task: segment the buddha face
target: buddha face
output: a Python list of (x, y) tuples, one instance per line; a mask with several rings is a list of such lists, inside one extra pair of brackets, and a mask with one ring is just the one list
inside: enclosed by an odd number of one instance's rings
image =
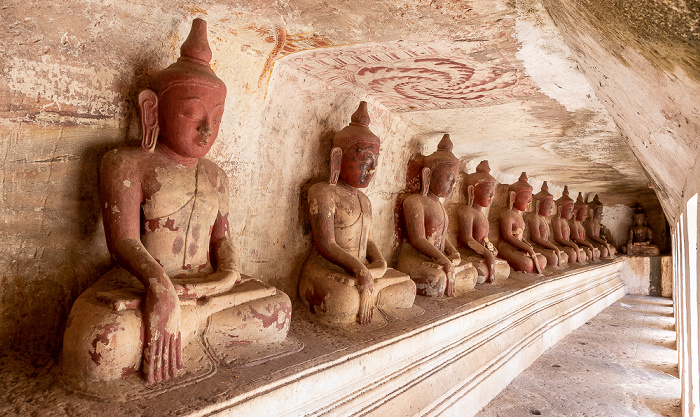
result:
[(603, 207), (601, 206), (597, 206), (593, 211), (593, 218), (600, 220), (603, 218)]
[(645, 222), (645, 215), (640, 213), (635, 215), (634, 220), (636, 226), (643, 226)]
[(212, 146), (218, 134), (219, 127), (223, 113), (226, 93), (225, 89), (211, 86), (196, 84), (183, 84), (170, 87), (163, 94), (159, 95), (159, 105), (158, 118), (160, 130), (160, 143), (166, 146), (180, 156), (188, 158), (201, 158), (205, 156)]
[(552, 211), (553, 207), (553, 200), (550, 198), (546, 198), (541, 200), (540, 199), (539, 210), (539, 214), (542, 216), (546, 217), (550, 215)]
[(443, 163), (441, 164), (436, 164), (433, 168), (430, 177), (430, 182), (429, 189), (431, 193), (438, 197), (446, 197), (450, 195), (455, 184), (458, 173), (458, 168), (456, 165)]
[(587, 207), (582, 207), (576, 210), (576, 220), (579, 221), (583, 221), (586, 219), (587, 215)]
[(349, 185), (356, 188), (366, 188), (370, 183), (376, 170), (379, 153), (379, 144), (375, 142), (356, 142), (343, 151), (341, 165), (340, 180)]
[(574, 207), (573, 202), (564, 205), (562, 209), (561, 216), (563, 219), (567, 220), (571, 219), (572, 216), (574, 211)]
[(488, 207), (491, 205), (495, 191), (495, 183), (491, 182), (484, 182), (477, 185), (474, 190), (474, 199), (475, 203), (482, 207)]
[(521, 190), (516, 192), (513, 203), (514, 208), (520, 211), (526, 211), (532, 199), (532, 192), (529, 188), (525, 190)]

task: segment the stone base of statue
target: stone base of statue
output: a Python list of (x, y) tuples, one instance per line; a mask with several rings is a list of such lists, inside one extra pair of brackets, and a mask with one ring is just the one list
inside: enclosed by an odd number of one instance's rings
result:
[[(484, 258), (469, 248), (459, 248), (458, 250), (464, 261), (471, 263), (477, 272), (476, 284), (484, 284), (488, 273), (487, 267)], [(506, 281), (510, 275), (511, 269), (507, 262), (504, 260), (496, 258), (495, 261), (495, 282), (500, 283)]]
[(626, 254), (630, 256), (660, 256), (660, 251), (659, 247), (651, 244), (646, 244), (637, 242), (626, 246)]
[[(328, 261), (314, 249), (304, 265), (302, 270), (299, 287), (299, 295), (304, 305), (308, 307), (310, 311), (327, 324), (350, 324), (356, 321), (360, 306), (360, 294), (356, 279), (339, 266)], [(396, 270), (389, 268), (381, 276), (370, 268), (374, 278), (374, 304), (379, 310), (410, 309), (413, 305), (416, 293), (415, 285), (408, 276)]]
[[(408, 242), (403, 242), (399, 250), (397, 262), (397, 269), (409, 275), (416, 285), (416, 290), (418, 295), (434, 297), (440, 297), (444, 295), (447, 282), (446, 274), (440, 265), (418, 251)], [(455, 289), (456, 293), (470, 290), (475, 288), (477, 280), (478, 273), (476, 268), (469, 262), (462, 260), (459, 265), (455, 265)]]
[[(73, 304), (64, 338), (62, 354), (62, 366), (64, 375), (90, 381), (110, 381), (128, 377), (141, 369), (143, 338), (141, 303), (145, 295), (144, 287), (129, 273), (120, 267), (116, 267), (87, 289)], [(235, 346), (261, 342), (268, 343), (284, 341), (288, 333), (291, 317), (291, 301), (286, 294), (260, 281), (244, 276), (240, 283), (227, 292), (200, 299), (181, 299), (181, 342), (185, 353), (189, 344), (195, 341), (206, 344), (215, 356), (227, 356)], [(186, 367), (188, 361), (198, 360), (183, 353)]]

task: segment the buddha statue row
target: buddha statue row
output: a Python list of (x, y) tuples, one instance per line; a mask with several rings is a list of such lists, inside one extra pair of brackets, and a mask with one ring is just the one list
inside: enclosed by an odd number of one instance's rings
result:
[[(64, 375), (88, 381), (113, 381), (140, 372), (148, 385), (175, 378), (184, 366), (183, 348), (195, 340), (225, 335), (231, 343), (205, 343), (213, 354), (228, 349), (231, 345), (260, 342), (270, 343), (284, 340), (289, 332), (292, 302), (288, 296), (272, 286), (240, 274), (229, 230), (229, 184), (226, 172), (205, 157), (217, 138), (227, 89), (209, 66), (212, 55), (207, 39), (206, 22), (197, 18), (176, 62), (153, 77), (151, 87), (138, 95), (142, 127), (142, 147), (111, 150), (103, 157), (100, 173), (100, 200), (108, 249), (117, 265), (88, 288), (74, 302), (64, 336), (62, 359)], [(441, 200), (451, 194), (459, 172), (449, 135), (445, 135), (433, 154), (414, 158), (410, 167), (421, 190), (404, 198), (401, 209), (405, 238), (398, 250), (396, 269), (392, 269), (373, 240), (371, 231), (372, 213), (370, 201), (362, 191), (374, 177), (380, 146), (379, 138), (370, 131), (366, 102), (362, 102), (348, 125), (333, 137), (329, 181), (313, 185), (308, 192), (308, 211), (314, 246), (303, 266), (299, 283), (299, 297), (311, 312), (329, 324), (371, 323), (376, 309), (411, 309), (416, 296), (448, 297), (481, 283), (507, 279), (511, 270), (540, 273), (546, 265), (559, 266), (615, 254), (605, 241), (587, 238), (585, 232), (598, 237), (602, 207), (597, 199), (588, 205), (598, 223), (582, 224), (586, 216), (582, 200), (575, 205), (566, 192), (557, 202), (558, 216), (552, 222), (553, 238), (544, 219), (550, 214), (554, 201), (545, 186), (536, 196), (537, 211), (526, 221), (531, 233), (531, 244), (522, 238), (527, 225), (521, 214), (532, 200), (532, 190), (524, 174), (509, 190), (509, 208), (501, 214), (498, 249), (488, 240), (489, 222), (484, 213), (493, 199), (496, 183), (485, 160), (464, 180), (468, 204), (458, 208), (458, 249), (448, 239), (449, 218)], [(568, 225), (574, 209), (580, 214)]]

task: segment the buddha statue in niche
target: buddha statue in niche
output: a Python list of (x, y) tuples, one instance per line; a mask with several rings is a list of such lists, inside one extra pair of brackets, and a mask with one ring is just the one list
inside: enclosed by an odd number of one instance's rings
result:
[(535, 207), (535, 211), (525, 216), (526, 223), (529, 233), (529, 240), (535, 250), (547, 258), (547, 265), (555, 267), (566, 267), (568, 263), (568, 255), (550, 241), (550, 226), (547, 219), (551, 214), (554, 206), (553, 195), (548, 192), (548, 186), (546, 181), (542, 184), (541, 191), (534, 195)]
[(574, 202), (569, 196), (568, 186), (565, 186), (561, 198), (556, 200), (557, 214), (553, 217), (551, 221), (553, 233), (553, 243), (561, 250), (567, 254), (569, 263), (585, 264), (587, 259), (586, 253), (575, 243), (571, 239), (571, 230), (569, 225), (569, 221), (572, 217), (574, 212)]
[(616, 253), (616, 249), (610, 244), (606, 240), (601, 234), (601, 223), (603, 215), (603, 205), (600, 201), (597, 193), (588, 205), (589, 217), (582, 223), (585, 229), (587, 241), (599, 250), (602, 258), (610, 258), (614, 257)]
[(299, 295), (303, 303), (316, 315), (329, 324), (345, 324), (357, 321), (361, 324), (369, 324), (372, 320), (375, 306), (380, 309), (412, 308), (417, 286), (406, 275), (387, 267), (387, 262), (372, 239), (371, 231), (372, 211), (369, 199), (360, 189), (367, 187), (374, 176), (381, 142), (368, 128), (370, 120), (367, 110), (367, 104), (363, 101), (352, 116), (350, 125), (335, 134), (330, 157), (330, 179), (328, 183), (317, 183), (310, 188), (308, 194), (309, 219), (311, 223), (314, 246), (303, 267), (299, 287)]
[(494, 177), (490, 175), (490, 168), (487, 160), (483, 160), (476, 168), (476, 172), (465, 177), (465, 193), (467, 200), (467, 204), (462, 205), (457, 209), (459, 250), (462, 259), (471, 262), (478, 272), (477, 283), (491, 283), (507, 279), (510, 274), (510, 267), (506, 261), (496, 258), (498, 252), (493, 244), (488, 240), (489, 228), (489, 222), (483, 210), (491, 205), (495, 191), (496, 181)]
[[(478, 272), (470, 263), (462, 263), (460, 254), (448, 239), (448, 215), (440, 199), (450, 195), (458, 175), (459, 162), (452, 152), (453, 145), (448, 134), (445, 134), (439, 144), (437, 151), (428, 156), (415, 158), (409, 164), (418, 164), (421, 187), (421, 193), (411, 194), (402, 202), (402, 214), (407, 238), (400, 245), (397, 261), (397, 269), (409, 275), (416, 285), (418, 295), (436, 297), (453, 296), (458, 285), (460, 290), (474, 289)], [(413, 167), (409, 166), (409, 171), (413, 172)]]
[(648, 227), (645, 214), (640, 205), (634, 208), (635, 213), (634, 218), (634, 226), (630, 229), (628, 241), (626, 248), (626, 254), (632, 256), (660, 256), (660, 250), (658, 246), (652, 244), (653, 234), (652, 229)]
[(594, 247), (587, 239), (583, 222), (586, 218), (588, 214), (588, 206), (584, 201), (580, 192), (574, 205), (574, 214), (570, 220), (571, 238), (579, 247), (585, 251), (587, 259), (594, 262), (598, 261), (600, 257), (600, 250)]
[[(150, 89), (142, 91), (138, 97), (142, 126), (142, 147), (114, 149), (103, 156), (100, 173), (100, 199), (108, 248), (117, 265), (88, 288), (73, 304), (64, 336), (62, 359), (64, 375), (84, 381), (108, 381), (122, 378), (141, 371), (148, 385), (174, 378), (189, 360), (196, 362), (201, 359), (184, 357), (183, 350), (194, 338), (226, 333), (232, 344), (259, 341), (272, 342), (284, 340), (288, 332), (291, 314), (291, 302), (285, 294), (257, 280), (241, 279), (229, 231), (229, 186), (226, 173), (213, 162), (204, 158), (216, 140), (224, 108), (226, 87), (208, 65), (212, 55), (207, 39), (206, 21), (195, 19), (178, 61), (153, 77)], [(228, 348), (208, 343), (215, 354)]]
[(500, 238), (498, 246), (499, 256), (507, 261), (514, 270), (529, 273), (541, 274), (547, 263), (546, 257), (535, 252), (534, 248), (523, 239), (525, 224), (521, 213), (527, 209), (532, 199), (532, 188), (527, 181), (527, 174), (523, 172), (516, 183), (510, 185), (508, 193), (509, 208), (501, 213), (499, 218)]

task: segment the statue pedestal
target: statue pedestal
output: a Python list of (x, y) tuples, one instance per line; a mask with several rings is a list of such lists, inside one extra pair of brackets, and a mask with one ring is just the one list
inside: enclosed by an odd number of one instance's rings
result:
[(261, 360), (249, 357), (227, 363), (212, 360), (214, 367), (208, 368), (202, 363), (198, 374), (186, 373), (172, 383), (147, 388), (135, 377), (124, 381), (134, 386), (124, 388), (114, 396), (97, 399), (75, 394), (50, 381), (56, 376), (46, 371), (10, 379), (10, 388), (24, 393), (22, 398), (43, 414), (58, 414), (68, 402), (77, 416), (95, 415), (96, 410), (119, 410), (124, 414), (170, 414), (193, 415), (228, 413), (235, 415), (267, 415), (271, 409), (278, 415), (321, 414), (329, 410), (338, 415), (352, 415), (363, 411), (373, 416), (427, 414), (435, 412), (464, 416), (474, 415), (544, 351), (626, 293), (626, 284), (634, 273), (632, 258), (619, 257), (614, 260), (561, 271), (543, 277), (514, 272), (503, 285), (482, 285), (462, 295), (450, 298), (417, 297), (416, 305), (424, 311), (409, 320), (387, 316), (382, 327), (363, 326), (329, 327), (304, 319), (305, 310), (297, 308), (287, 340), (286, 353)]

